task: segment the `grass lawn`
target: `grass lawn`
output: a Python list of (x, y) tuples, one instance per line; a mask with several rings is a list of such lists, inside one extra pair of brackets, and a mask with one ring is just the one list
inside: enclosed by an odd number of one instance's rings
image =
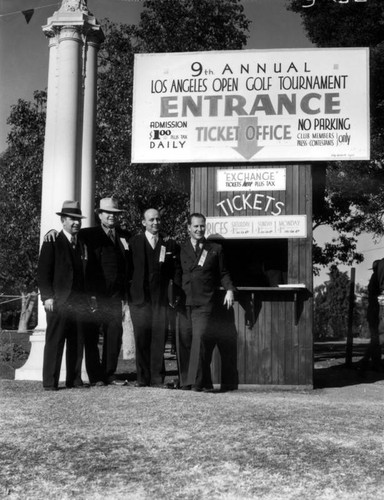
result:
[[(242, 499), (331, 499), (366, 500), (383, 498), (384, 484), (384, 381), (380, 378), (359, 380), (324, 359), (321, 388), (310, 391), (242, 391), (212, 394), (150, 388), (138, 389), (131, 386), (93, 388), (89, 390), (60, 390), (56, 392), (43, 392), (40, 382), (0, 379), (0, 498), (25, 500), (66, 499), (102, 500), (139, 499)], [(325, 383), (332, 368), (340, 383)]]

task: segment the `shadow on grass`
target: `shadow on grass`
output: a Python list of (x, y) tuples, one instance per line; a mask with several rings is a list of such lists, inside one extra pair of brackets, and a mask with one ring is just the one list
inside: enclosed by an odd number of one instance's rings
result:
[(384, 379), (384, 365), (382, 371), (375, 371), (369, 367), (365, 370), (362, 370), (361, 362), (368, 344), (367, 342), (354, 342), (353, 347), (352, 361), (348, 366), (346, 363), (346, 344), (343, 340), (338, 342), (319, 342), (314, 344), (314, 388), (318, 389), (322, 388), (343, 387), (362, 384), (374, 383)]
[(384, 380), (384, 372), (375, 371), (368, 369), (364, 371), (361, 370), (360, 362), (358, 361), (348, 366), (344, 363), (323, 368), (314, 368), (314, 389), (329, 388), (338, 388), (355, 385), (373, 383)]
[[(137, 377), (136, 369), (135, 360), (125, 360), (120, 356), (118, 367), (116, 375), (117, 379), (125, 381), (132, 382), (136, 381)], [(176, 355), (170, 354), (170, 350), (169, 346), (166, 346), (164, 362), (165, 362), (165, 382), (169, 382), (174, 379), (178, 379), (178, 373), (177, 366)]]
[[(314, 347), (314, 389), (331, 388), (338, 388), (356, 385), (373, 383), (384, 380), (384, 371), (378, 372), (369, 369), (365, 371), (361, 371), (361, 361), (367, 346), (367, 342), (354, 342), (352, 362), (350, 366), (345, 364), (346, 350), (346, 345), (344, 341), (336, 342), (315, 342)], [(30, 348), (29, 333), (6, 332), (2, 331), (0, 346), (0, 379), (14, 379), (16, 369), (20, 368), (26, 361)], [(136, 381), (136, 368), (134, 360), (124, 360), (120, 355), (117, 373), (117, 378), (124, 381), (132, 382)], [(177, 379), (178, 375), (176, 356), (167, 343), (165, 354), (165, 366), (166, 382), (171, 382)]]

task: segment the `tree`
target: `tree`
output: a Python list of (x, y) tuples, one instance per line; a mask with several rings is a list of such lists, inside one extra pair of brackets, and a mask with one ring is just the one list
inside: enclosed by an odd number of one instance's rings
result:
[[(124, 225), (133, 232), (141, 227), (141, 214), (145, 208), (154, 207), (162, 209), (163, 219), (168, 222), (187, 210), (189, 195), (182, 168), (178, 166), (164, 165), (133, 165), (130, 159), (131, 155), (132, 101), (133, 73), (133, 63), (134, 53), (140, 50), (136, 26), (117, 25), (106, 20), (103, 27), (106, 36), (106, 40), (100, 52), (99, 65), (97, 138), (96, 157), (96, 197), (110, 196), (113, 192), (127, 211), (124, 217)], [(165, 230), (174, 237), (182, 222), (177, 217), (178, 223), (166, 223)]]
[(324, 284), (315, 288), (314, 299), (314, 337), (318, 340), (324, 340), (328, 338), (339, 339), (345, 338), (347, 334), (348, 324), (349, 298), (350, 281), (346, 272), (340, 272), (337, 266), (334, 265), (330, 267), (329, 280)]
[[(127, 209), (123, 222), (132, 232), (141, 227), (141, 211), (151, 206), (160, 208), (165, 222), (165, 232), (182, 240), (189, 199), (189, 167), (176, 165), (132, 165), (130, 152), (131, 132), (133, 69), (134, 52), (240, 49), (246, 44), (246, 34), (249, 24), (239, 0), (144, 0), (143, 12), (139, 26), (115, 24), (105, 20), (101, 23), (107, 38), (99, 53), (98, 98), (96, 162), (96, 199), (116, 194)], [(8, 293), (34, 290), (36, 286), (36, 270), (39, 246), (39, 232), (46, 96), (46, 92), (35, 92), (33, 102), (19, 101), (12, 109), (8, 122), (12, 126), (8, 139), (8, 148), (1, 158), (0, 185), (0, 228), (2, 251), (0, 255), (0, 287)]]
[(28, 102), (20, 99), (16, 105), (12, 106), (11, 113), (7, 122), (11, 127), (11, 131), (8, 136), (8, 148), (1, 158), (0, 193), (0, 232), (1, 236), (0, 271), (0, 290), (10, 294), (17, 294), (36, 289), (36, 268), (38, 255), (40, 222), (41, 190), (41, 178), (45, 121), (46, 92), (35, 92), (33, 102)]
[(244, 10), (239, 0), (177, 0), (145, 0), (144, 7), (139, 26), (138, 35), (142, 41), (142, 48), (147, 52), (190, 52), (206, 50), (229, 50), (242, 49), (246, 43), (250, 22), (244, 14)]
[(327, 164), (326, 205), (322, 213), (316, 217), (315, 226), (328, 224), (342, 235), (338, 241), (326, 245), (322, 257), (320, 249), (315, 247), (316, 254), (324, 265), (334, 261), (348, 263), (362, 261), (362, 256), (356, 253), (356, 237), (363, 232), (369, 232), (378, 237), (384, 234), (384, 100), (384, 3), (380, 0), (370, 0), (364, 3), (356, 2), (345, 3), (315, 0), (312, 7), (305, 7), (306, 3), (301, 0), (290, 0), (287, 8), (301, 15), (304, 27), (310, 40), (319, 47), (370, 47), (370, 87), (371, 131), (371, 161), (334, 162)]
[(141, 214), (144, 209), (152, 206), (161, 210), (164, 222), (164, 229), (170, 235), (180, 240), (185, 237), (185, 223), (189, 205), (189, 166), (164, 164), (158, 165), (135, 165), (130, 163), (130, 146), (132, 107), (133, 65), (134, 52), (162, 52), (208, 50), (241, 49), (246, 43), (246, 33), (250, 23), (245, 16), (239, 0), (180, 0), (176, 3), (172, 0), (145, 0), (139, 27), (119, 25), (106, 21), (103, 27), (106, 34), (106, 40), (100, 53), (100, 64), (98, 94), (97, 193), (100, 197), (106, 194), (115, 193), (127, 209), (124, 222), (127, 228), (133, 230), (141, 228)]
[(33, 292), (28, 294), (22, 294), (21, 302), (21, 311), (18, 328), (18, 332), (24, 332), (28, 330), (29, 323), (31, 319), (33, 312), (37, 302), (38, 296), (37, 292)]
[(360, 338), (370, 338), (370, 334), (367, 319), (368, 297), (368, 286), (363, 287), (357, 283), (355, 293), (356, 299), (354, 309), (354, 322), (355, 328), (354, 330)]

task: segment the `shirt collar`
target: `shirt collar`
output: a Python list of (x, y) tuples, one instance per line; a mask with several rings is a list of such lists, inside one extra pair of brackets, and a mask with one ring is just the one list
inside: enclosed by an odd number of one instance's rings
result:
[(156, 242), (157, 242), (159, 237), (159, 235), (157, 234), (153, 234), (146, 230), (145, 233), (145, 235), (148, 241), (151, 242), (154, 237)]
[(103, 225), (101, 225), (102, 228), (107, 236), (109, 237), (109, 233), (111, 230), (113, 235), (115, 238), (115, 228), (109, 228)]
[(72, 238), (75, 238), (75, 242), (77, 239), (77, 235), (72, 235), (65, 230), (63, 228), (63, 234), (65, 235), (69, 242), (71, 242)]
[(204, 238), (200, 240), (196, 240), (191, 238), (190, 240), (193, 248), (195, 248), (195, 247), (197, 244), (199, 249), (200, 248), (203, 246), (205, 240), (204, 239)]

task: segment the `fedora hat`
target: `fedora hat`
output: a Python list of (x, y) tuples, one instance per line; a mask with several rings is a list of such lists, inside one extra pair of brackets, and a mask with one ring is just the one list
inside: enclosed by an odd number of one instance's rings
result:
[(63, 203), (61, 212), (57, 212), (56, 214), (62, 216), (67, 216), (77, 218), (85, 218), (87, 217), (83, 216), (80, 208), (80, 203), (77, 201), (66, 200)]
[(118, 208), (118, 201), (115, 197), (111, 197), (109, 198), (104, 198), (100, 200), (99, 208), (96, 209), (96, 213), (99, 213), (104, 211), (109, 212), (122, 213), (125, 211), (123, 210)]

